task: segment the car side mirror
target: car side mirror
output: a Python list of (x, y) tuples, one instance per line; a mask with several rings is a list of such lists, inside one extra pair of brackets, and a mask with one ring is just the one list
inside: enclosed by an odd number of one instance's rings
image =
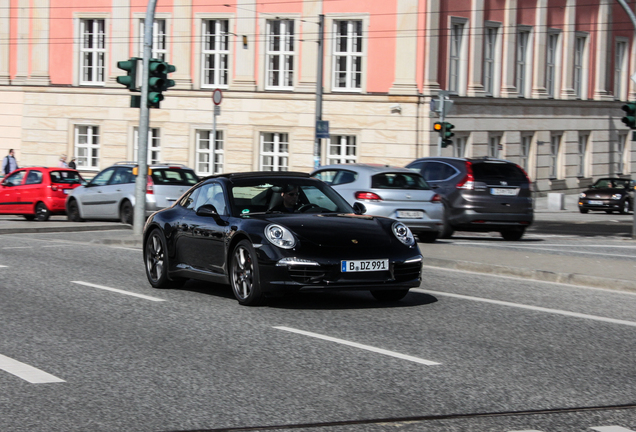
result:
[(197, 217), (198, 216), (207, 217), (211, 217), (215, 219), (221, 218), (220, 217), (214, 205), (210, 204), (205, 204), (201, 206), (196, 210)]
[(353, 205), (353, 207), (355, 214), (361, 214), (359, 215), (366, 213), (367, 210), (365, 205), (359, 202), (355, 202)]

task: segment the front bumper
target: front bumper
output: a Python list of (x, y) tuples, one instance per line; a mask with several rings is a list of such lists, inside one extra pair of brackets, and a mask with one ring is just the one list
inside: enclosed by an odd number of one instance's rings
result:
[(529, 227), (533, 221), (533, 213), (531, 209), (526, 213), (479, 213), (472, 210), (467, 210), (458, 215), (454, 215), (450, 217), (450, 222), (454, 229), (458, 230), (477, 231), (496, 231), (509, 228), (518, 227)]
[(595, 210), (600, 211), (609, 210), (618, 211), (622, 209), (624, 205), (622, 200), (600, 199), (591, 200), (592, 201), (596, 201), (601, 203), (599, 204), (590, 204), (589, 202), (590, 200), (583, 200), (580, 199), (578, 203), (579, 208), (581, 209), (594, 211)]

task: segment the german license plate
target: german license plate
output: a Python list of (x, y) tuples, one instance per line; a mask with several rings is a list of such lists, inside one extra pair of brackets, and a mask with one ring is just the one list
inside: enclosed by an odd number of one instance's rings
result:
[(588, 201), (588, 204), (591, 205), (602, 205), (604, 204), (603, 201), (595, 200), (592, 200)]
[(360, 272), (383, 271), (389, 271), (389, 259), (382, 259), (380, 260), (359, 260), (341, 261), (341, 272)]
[(519, 188), (491, 188), (491, 195), (508, 196), (516, 196), (518, 193)]
[(420, 211), (412, 211), (398, 210), (397, 213), (397, 218), (421, 219), (424, 217), (424, 212)]

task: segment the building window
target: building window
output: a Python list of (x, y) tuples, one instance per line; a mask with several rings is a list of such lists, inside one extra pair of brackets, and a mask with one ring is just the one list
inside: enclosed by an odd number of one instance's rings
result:
[(516, 76), (516, 84), (518, 93), (520, 97), (525, 97), (527, 82), (526, 78), (527, 70), (528, 46), (530, 38), (530, 32), (525, 30), (518, 32), (517, 37)]
[(196, 169), (198, 175), (206, 175), (219, 174), (223, 172), (224, 156), (224, 148), (223, 131), (216, 130), (216, 138), (212, 144), (213, 131), (209, 130), (198, 130), (196, 134)]
[(333, 135), (329, 137), (328, 145), (329, 149), (328, 154), (328, 164), (332, 164), (355, 163), (357, 160), (357, 153), (356, 138), (355, 136), (339, 135)]
[(81, 67), (80, 84), (87, 85), (103, 85), (105, 81), (105, 57), (106, 53), (105, 44), (105, 19), (82, 19), (80, 23), (81, 40), (80, 57)]
[(616, 158), (616, 174), (623, 174), (625, 166), (624, 162), (625, 160), (625, 151), (627, 138), (627, 134), (619, 134), (618, 137), (615, 160)]
[[(147, 164), (158, 164), (161, 160), (161, 149), (160, 132), (159, 128), (150, 128), (148, 136), (147, 155)], [(134, 138), (133, 161), (138, 162), (139, 137), (139, 131), (136, 126), (134, 129)]]
[(74, 153), (78, 169), (84, 168), (95, 169), (99, 169), (99, 152), (100, 148), (99, 137), (99, 126), (79, 125), (75, 125), (74, 142)]
[(578, 139), (578, 170), (577, 177), (585, 177), (586, 166), (587, 150), (588, 143), (589, 139), (589, 135), (580, 133)]
[(577, 99), (581, 99), (583, 94), (583, 64), (585, 51), (586, 37), (576, 37), (574, 59), (574, 71), (573, 84), (575, 95)]
[(226, 87), (228, 83), (229, 43), (229, 20), (204, 20), (203, 24), (202, 75), (203, 79), (202, 88), (219, 87)]
[(288, 171), (289, 149), (288, 134), (284, 133), (261, 133), (261, 159), (260, 169), (264, 171)]
[(521, 137), (520, 154), (520, 165), (527, 173), (529, 170), (529, 162), (530, 152), (531, 148), (532, 136), (528, 135)]
[(484, 59), (483, 63), (484, 71), (483, 69), (484, 89), (486, 95), (491, 96), (493, 95), (494, 82), (495, 54), (496, 52), (497, 36), (498, 29), (493, 27), (487, 27), (484, 40)]
[(557, 179), (558, 175), (558, 162), (560, 150), (561, 140), (561, 135), (552, 135), (550, 143), (549, 168), (549, 179)]
[(335, 90), (341, 90), (358, 91), (361, 89), (362, 71), (362, 21), (358, 20), (352, 20), (348, 21), (335, 21), (334, 40), (334, 49), (333, 86)]
[(294, 21), (290, 20), (269, 20), (267, 23), (267, 50), (266, 54), (267, 58), (266, 62), (267, 66), (267, 88), (272, 89), (283, 89), (290, 90), (293, 88), (294, 72)]
[(615, 59), (614, 88), (614, 95), (615, 99), (619, 100), (623, 99), (623, 95), (624, 83), (626, 76), (625, 70), (627, 70), (626, 66), (627, 54), (627, 42), (623, 41), (616, 42), (615, 51)]
[[(154, 21), (153, 33), (153, 37), (151, 57), (164, 61), (166, 61), (167, 56), (166, 31), (166, 19), (158, 19)], [(143, 58), (145, 30), (145, 19), (140, 19), (140, 30), (139, 57)]]
[(466, 156), (465, 151), (466, 153), (466, 141), (467, 141), (466, 137), (456, 137), (453, 144), (454, 147), (453, 152), (455, 157), (457, 157), (461, 158)]
[(463, 48), (464, 31), (465, 23), (453, 22), (451, 28), (450, 54), (449, 59), (449, 85), (448, 90), (454, 93), (458, 93), (460, 84), (460, 75), (462, 64), (461, 59)]
[(555, 98), (555, 87), (557, 54), (559, 35), (557, 34), (549, 34), (548, 36), (546, 56), (546, 90), (549, 98)]
[(489, 136), (488, 155), (489, 157), (498, 158), (500, 158), (503, 147), (501, 143), (501, 137), (502, 136), (499, 135), (495, 136)]

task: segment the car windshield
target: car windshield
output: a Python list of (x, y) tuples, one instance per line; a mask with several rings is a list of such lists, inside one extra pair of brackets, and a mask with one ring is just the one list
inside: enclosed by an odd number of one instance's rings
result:
[(630, 185), (630, 180), (616, 179), (599, 179), (591, 188), (602, 189), (612, 188), (621, 189), (629, 189)]
[(341, 196), (325, 183), (314, 179), (288, 177), (290, 178), (261, 178), (239, 179), (232, 182), (230, 198), (232, 213), (238, 216), (247, 216), (259, 213), (285, 213), (284, 195), (290, 195), (294, 201), (294, 209), (309, 213), (354, 213), (353, 209)]
[(190, 186), (196, 184), (199, 180), (195, 173), (191, 170), (176, 168), (153, 168), (151, 176), (155, 185), (188, 185)]
[(77, 172), (73, 171), (66, 171), (60, 170), (62, 171), (50, 171), (50, 178), (52, 183), (63, 184), (78, 184), (82, 183), (82, 179), (81, 175)]
[(380, 173), (382, 174), (377, 174), (372, 177), (372, 181), (371, 188), (382, 189), (399, 189), (422, 190), (429, 190), (430, 188), (424, 179), (418, 173)]

